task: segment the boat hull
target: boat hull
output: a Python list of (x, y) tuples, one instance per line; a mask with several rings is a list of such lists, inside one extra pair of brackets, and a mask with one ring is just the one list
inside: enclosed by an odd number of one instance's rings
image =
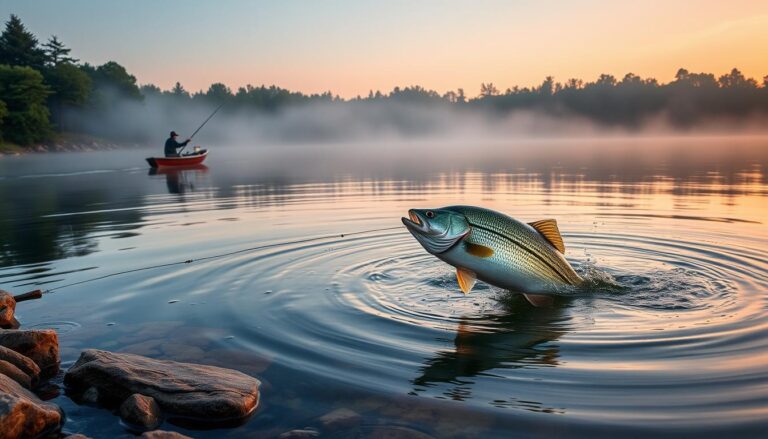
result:
[(204, 161), (208, 154), (207, 149), (198, 154), (175, 157), (151, 157), (145, 159), (152, 168), (166, 167), (191, 166), (200, 164)]

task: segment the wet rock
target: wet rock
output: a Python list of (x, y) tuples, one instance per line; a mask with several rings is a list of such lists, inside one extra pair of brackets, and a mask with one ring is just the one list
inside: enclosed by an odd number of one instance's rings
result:
[(41, 370), (40, 375), (44, 378), (53, 376), (58, 372), (59, 366), (59, 355), (58, 338), (56, 332), (52, 330), (0, 330), (0, 346), (4, 346), (25, 356), (31, 359)]
[(317, 437), (321, 434), (318, 431), (310, 428), (305, 429), (301, 429), (293, 430), (283, 433), (278, 436), (279, 439), (308, 439)]
[(36, 386), (39, 380), (40, 372), (40, 368), (29, 358), (15, 351), (0, 345), (0, 361), (9, 363), (14, 366), (26, 375), (30, 377), (31, 386)]
[(15, 320), (14, 315), (15, 310), (16, 302), (13, 296), (9, 293), (3, 290), (0, 290), (0, 328), (7, 329), (13, 328)]
[(147, 439), (193, 439), (188, 436), (176, 432), (172, 432), (160, 430), (156, 430), (154, 431), (146, 432), (141, 435), (140, 438)]
[(260, 381), (237, 371), (216, 367), (152, 359), (132, 354), (110, 352), (98, 350), (86, 350), (65, 376), (64, 383), (75, 392), (93, 387), (98, 389), (100, 403), (109, 405), (121, 403), (134, 393), (152, 397), (163, 411), (170, 415), (176, 415), (212, 423), (233, 421), (250, 415), (258, 405)]
[(64, 439), (90, 439), (90, 438), (82, 434), (74, 434), (64, 437)]
[(152, 430), (158, 427), (161, 423), (161, 412), (159, 407), (153, 398), (138, 394), (133, 394), (122, 403), (119, 410), (119, 414), (122, 420), (130, 426), (138, 427), (143, 430)]
[(320, 417), (317, 421), (323, 432), (331, 432), (343, 429), (346, 429), (358, 426), (362, 419), (359, 414), (349, 409), (344, 408), (340, 408)]
[(0, 439), (5, 439), (27, 437), (36, 437), (57, 431), (60, 427), (62, 420), (62, 413), (56, 405), (42, 401), (36, 396), (8, 377), (0, 374)]
[(26, 374), (11, 363), (1, 360), (0, 361), (0, 374), (7, 376), (15, 381), (23, 387), (27, 389), (31, 389), (32, 385), (31, 381), (31, 377)]
[(99, 390), (95, 387), (90, 387), (82, 394), (81, 398), (83, 402), (91, 404), (98, 404), (99, 400)]

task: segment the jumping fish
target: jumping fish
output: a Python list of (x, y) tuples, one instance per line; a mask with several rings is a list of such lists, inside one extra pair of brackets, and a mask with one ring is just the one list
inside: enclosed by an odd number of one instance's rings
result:
[(555, 219), (547, 219), (526, 224), (500, 213), (488, 209), (470, 206), (450, 206), (437, 209), (411, 209), (402, 221), (409, 231), (428, 252), (456, 268), (459, 286), (465, 294), (469, 293), (478, 279), (501, 288), (522, 293), (533, 306), (544, 306), (552, 303), (551, 294), (566, 286), (578, 285), (584, 281), (573, 269), (564, 257), (565, 247)]

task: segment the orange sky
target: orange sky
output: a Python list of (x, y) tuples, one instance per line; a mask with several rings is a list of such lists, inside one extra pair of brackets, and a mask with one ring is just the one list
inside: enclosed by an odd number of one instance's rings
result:
[[(443, 92), (461, 87), (471, 96), (478, 94), (480, 82), (493, 82), (501, 89), (538, 84), (548, 74), (563, 82), (572, 76), (591, 81), (601, 73), (623, 76), (627, 71), (669, 82), (678, 68), (722, 74), (734, 67), (759, 80), (768, 73), (768, 0), (622, 2), (598, 0), (567, 1), (437, 0), (376, 2), (363, 0), (264, 2), (237, 0), (225, 2), (196, 2), (135, 0), (129, 4), (76, 0), (70, 2), (9, 0), (0, 5), (1, 16), (16, 12), (42, 40), (54, 33), (70, 45), (82, 60), (98, 64), (113, 59), (123, 64), (144, 83), (153, 83), (168, 89), (177, 79), (190, 90), (199, 90), (218, 80), (234, 87), (246, 84), (272, 84), (306, 92), (332, 91), (346, 97), (378, 89), (417, 84)], [(74, 19), (87, 12), (91, 20)]]

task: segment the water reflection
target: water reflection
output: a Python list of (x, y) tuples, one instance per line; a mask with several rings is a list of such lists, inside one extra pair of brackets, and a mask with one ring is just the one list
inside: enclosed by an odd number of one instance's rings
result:
[[(354, 408), (376, 424), (383, 416), (422, 431), (460, 431), (449, 420), (476, 430), (480, 419), (503, 419), (506, 425), (484, 423), (487, 433), (468, 432), (454, 437), (540, 436), (542, 431), (569, 437), (616, 437), (627, 433), (649, 437), (663, 430), (711, 436), (735, 425), (734, 436), (765, 431), (766, 338), (766, 216), (768, 188), (764, 145), (751, 156), (708, 160), (704, 154), (689, 155), (690, 160), (639, 160), (634, 155), (588, 154), (571, 144), (545, 159), (522, 160), (512, 144), (496, 162), (444, 162), (410, 157), (394, 163), (372, 157), (355, 163), (345, 154), (307, 155), (305, 150), (218, 155), (207, 168), (149, 173), (143, 163), (125, 168), (107, 163), (115, 152), (84, 155), (68, 169), (69, 154), (28, 166), (35, 156), (0, 163), (0, 283), (24, 291), (43, 284), (57, 293), (23, 307), (25, 326), (51, 325), (62, 331), (62, 361), (72, 363), (84, 348), (123, 350), (176, 361), (205, 362), (240, 369), (264, 380), (265, 405), (254, 421), (231, 431), (195, 432), (194, 437), (275, 437), (337, 407)], [(421, 249), (400, 225), (399, 218), (409, 207), (456, 204), (479, 204), (528, 221), (555, 217), (566, 235), (567, 255), (580, 268), (595, 266), (628, 287), (625, 295), (593, 294), (550, 309), (533, 309), (519, 299), (500, 309), (489, 286), (462, 297), (451, 269)], [(68, 401), (69, 428), (94, 436), (117, 436), (123, 431), (110, 413), (88, 414)], [(340, 387), (361, 392), (359, 404), (345, 401)], [(121, 275), (56, 290), (59, 286), (117, 273)], [(430, 416), (441, 406), (447, 408), (441, 417)], [(79, 415), (86, 428), (74, 428)], [(277, 419), (289, 421), (275, 429)]]
[(148, 175), (152, 176), (161, 175), (165, 175), (167, 189), (170, 194), (180, 194), (195, 191), (196, 185), (199, 186), (203, 175), (207, 174), (209, 170), (207, 166), (200, 164), (186, 167), (172, 167), (150, 168)]
[[(465, 400), (473, 397), (474, 377), (491, 374), (496, 370), (536, 367), (556, 367), (559, 363), (559, 346), (553, 343), (567, 332), (570, 318), (565, 312), (566, 306), (561, 301), (550, 308), (534, 308), (518, 295), (504, 298), (504, 313), (486, 318), (480, 321), (464, 318), (460, 321), (454, 341), (454, 349), (435, 353), (434, 357), (427, 360), (419, 371), (420, 375), (412, 381), (415, 392), (434, 393), (436, 388), (446, 397), (455, 400)], [(515, 406), (517, 401), (522, 409), (537, 411), (550, 411), (538, 402), (513, 399), (508, 401), (494, 400), (492, 404), (503, 406)]]

